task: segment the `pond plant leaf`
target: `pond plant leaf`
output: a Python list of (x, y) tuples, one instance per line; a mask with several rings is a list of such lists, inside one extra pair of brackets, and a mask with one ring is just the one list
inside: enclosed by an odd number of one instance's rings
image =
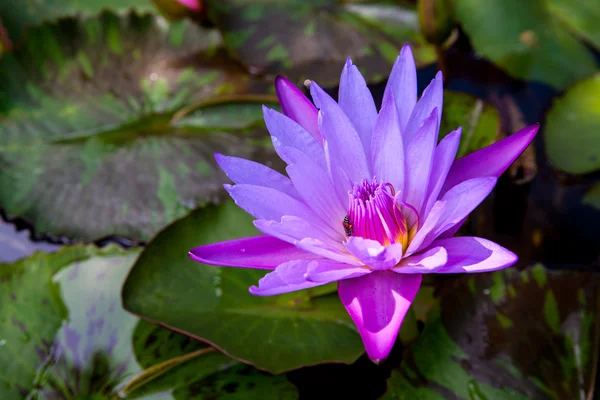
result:
[(229, 201), (217, 206), (207, 206), (172, 224), (153, 239), (137, 261), (123, 287), (123, 304), (127, 310), (144, 318), (212, 344), (234, 358), (250, 363), (264, 370), (277, 373), (312, 364), (334, 361), (353, 362), (364, 352), (359, 335), (337, 296), (335, 284), (279, 296), (259, 297), (251, 295), (247, 289), (263, 276), (265, 271), (210, 266), (197, 263), (190, 259), (187, 253), (193, 246), (259, 234), (251, 224), (252, 217)]
[[(84, 240), (92, 240), (115, 234), (146, 241), (161, 228), (201, 203), (219, 201), (226, 178), (214, 162), (213, 155), (216, 151), (248, 158), (268, 158), (269, 152), (258, 139), (265, 136), (259, 115), (231, 123), (237, 103), (245, 116), (249, 107), (259, 110), (272, 84), (252, 79), (219, 48), (220, 38), (216, 31), (203, 29), (185, 20), (170, 24), (152, 15), (129, 14), (125, 16), (105, 13), (96, 18), (65, 19), (30, 30), (24, 45), (0, 58), (0, 203), (10, 214), (28, 218), (37, 230)], [(184, 108), (195, 104), (205, 117), (180, 125), (173, 124), (173, 117)], [(242, 103), (236, 96), (245, 96)]]
[(388, 392), (383, 399), (545, 399), (586, 398), (596, 378), (593, 374), (598, 352), (597, 346), (598, 324), (593, 323), (600, 307), (600, 277), (595, 273), (570, 271), (550, 271), (539, 265), (520, 271), (509, 269), (489, 274), (479, 274), (444, 282), (440, 302), (428, 315), (427, 323), (421, 335), (412, 345), (399, 369), (394, 370), (388, 384)]

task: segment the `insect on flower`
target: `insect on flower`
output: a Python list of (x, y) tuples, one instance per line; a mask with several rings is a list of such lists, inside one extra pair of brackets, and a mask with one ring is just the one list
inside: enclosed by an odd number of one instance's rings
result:
[(455, 161), (461, 134), (460, 127), (438, 142), (443, 100), (442, 76), (439, 72), (418, 100), (415, 62), (410, 47), (405, 46), (394, 64), (379, 112), (359, 70), (348, 59), (341, 76), (338, 103), (313, 82), (309, 85), (314, 104), (286, 78), (278, 77), (275, 84), (283, 113), (263, 107), (264, 118), (276, 151), (287, 165), (286, 176), (255, 162), (217, 154), (215, 158), (234, 184), (224, 185), (236, 204), (255, 217), (254, 224), (264, 235), (197, 247), (188, 253), (195, 261), (213, 265), (270, 270), (249, 292), (258, 296), (275, 295), (322, 285), (337, 281), (339, 297), (358, 329), (369, 357), (376, 363), (387, 357), (395, 341), (402, 322), (420, 286), (423, 274), (434, 273), (486, 272), (508, 267), (517, 261), (517, 255), (490, 241), (476, 237), (452, 237), (472, 210), (491, 192), (498, 178), (533, 140), (539, 126), (532, 125), (494, 144)]

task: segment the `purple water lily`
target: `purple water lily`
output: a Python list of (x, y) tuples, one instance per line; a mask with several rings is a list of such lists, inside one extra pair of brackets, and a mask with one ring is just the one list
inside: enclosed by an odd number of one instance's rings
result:
[(411, 49), (405, 46), (394, 64), (379, 114), (363, 77), (349, 59), (340, 75), (339, 102), (335, 101), (313, 81), (309, 87), (315, 106), (285, 78), (277, 78), (276, 87), (284, 114), (264, 107), (264, 118), (276, 152), (287, 164), (287, 177), (256, 162), (217, 154), (216, 161), (235, 184), (224, 186), (238, 205), (256, 218), (255, 225), (264, 235), (202, 246), (189, 251), (195, 261), (215, 265), (272, 270), (249, 291), (258, 296), (274, 295), (313, 287), (337, 281), (339, 296), (358, 329), (369, 357), (375, 362), (385, 359), (393, 346), (403, 319), (420, 286), (423, 274), (494, 271), (515, 264), (517, 256), (499, 245), (479, 237), (452, 237), (466, 217), (492, 191), (497, 179), (531, 142), (539, 127), (532, 125), (488, 147), (455, 161), (461, 134), (460, 127), (437, 142), (443, 101), (442, 76), (439, 72), (417, 101), (416, 69)]

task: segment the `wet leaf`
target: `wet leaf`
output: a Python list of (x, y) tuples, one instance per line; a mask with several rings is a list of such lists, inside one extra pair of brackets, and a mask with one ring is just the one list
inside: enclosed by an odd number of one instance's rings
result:
[[(31, 31), (25, 46), (0, 59), (0, 202), (11, 214), (25, 217), (32, 221), (38, 231), (90, 240), (113, 234), (146, 240), (164, 226), (200, 203), (218, 200), (226, 177), (217, 167), (213, 157), (214, 151), (267, 161), (269, 152), (255, 142), (264, 136), (264, 129), (255, 130), (256, 120), (241, 119), (233, 125), (230, 121), (238, 103), (245, 113), (250, 105), (258, 111), (272, 83), (252, 80), (217, 47), (220, 39), (217, 32), (199, 28), (188, 22), (168, 23), (155, 17), (131, 14), (122, 18), (106, 13), (92, 19), (67, 19)], [(188, 105), (203, 111), (204, 118), (177, 125), (171, 120)], [(228, 108), (228, 115), (221, 108)]]
[(500, 119), (497, 110), (491, 105), (473, 96), (464, 93), (449, 91), (444, 91), (444, 110), (442, 114), (442, 119), (440, 127), (440, 138), (455, 130), (460, 126), (462, 130), (461, 142), (457, 153), (457, 157), (461, 157), (487, 146), (497, 141), (500, 130)]
[[(0, 348), (1, 354), (0, 399), (24, 398), (28, 395), (45, 399), (74, 398), (109, 398), (126, 387), (130, 381), (144, 370), (178, 357), (184, 357), (200, 350), (213, 350), (188, 337), (142, 321), (122, 309), (120, 305), (120, 289), (127, 273), (138, 255), (140, 250), (123, 251), (115, 247), (103, 248), (77, 246), (64, 248), (53, 254), (38, 253), (14, 264), (0, 264)], [(139, 387), (127, 397), (171, 399), (189, 398), (176, 393), (195, 393), (199, 384), (210, 385), (211, 398), (229, 398), (227, 383), (240, 382), (239, 390), (254, 393), (268, 393), (268, 388), (278, 395), (292, 397), (296, 389), (282, 377), (275, 377), (245, 368), (243, 373), (254, 378), (237, 377), (236, 371), (246, 367), (214, 350), (175, 365)], [(250, 382), (260, 389), (252, 390)]]
[(108, 10), (125, 13), (129, 10), (134, 9), (138, 11), (151, 11), (153, 8), (151, 0), (45, 0), (41, 1), (37, 0), (3, 0), (0, 4), (0, 17), (4, 26), (8, 32), (10, 38), (14, 41), (19, 41), (26, 27), (39, 24), (45, 21), (76, 15), (94, 16), (104, 10)]
[(582, 174), (592, 172), (600, 168), (600, 100), (598, 96), (600, 89), (600, 73), (590, 78), (585, 80), (570, 88), (562, 98), (557, 99), (547, 117), (545, 131), (545, 137), (546, 149), (550, 162), (558, 168), (572, 174)]
[(399, 369), (394, 371), (388, 383), (388, 392), (384, 399), (554, 399), (585, 397), (595, 378), (593, 374), (594, 356), (593, 343), (598, 333), (594, 318), (600, 305), (599, 276), (590, 273), (578, 272), (551, 272), (538, 265), (521, 272), (512, 269), (486, 274), (476, 274), (445, 281), (439, 306), (434, 307), (430, 313), (424, 331), (412, 346)]
[(329, 361), (353, 362), (364, 351), (359, 337), (352, 322), (335, 294), (335, 285), (278, 296), (258, 297), (249, 294), (248, 288), (259, 280), (266, 272), (249, 269), (228, 268), (203, 265), (192, 261), (187, 254), (190, 249), (199, 245), (258, 234), (251, 223), (252, 218), (230, 201), (218, 206), (209, 206), (196, 211), (165, 229), (150, 243), (133, 268), (123, 288), (123, 303), (126, 309), (143, 317), (209, 342), (235, 358), (246, 361), (266, 370), (277, 373), (306, 365)]
[[(589, 15), (590, 21), (598, 20), (591, 15), (598, 12), (597, 6), (591, 6), (596, 2), (569, 2), (568, 7), (576, 11), (564, 13), (563, 0), (494, 0), (483, 2), (476, 0), (455, 0), (455, 9), (457, 17), (471, 40), (475, 49), (484, 56), (490, 59), (513, 76), (526, 80), (540, 81), (549, 84), (558, 89), (562, 89), (583, 78), (590, 76), (598, 69), (593, 56), (572, 32), (572, 26), (577, 26), (578, 30), (594, 37), (600, 32), (597, 24), (590, 24), (578, 18), (592, 11)], [(569, 24), (564, 24), (564, 19), (568, 20)]]
[(434, 52), (418, 32), (418, 23), (416, 11), (396, 4), (383, 2), (370, 2), (366, 4), (348, 3), (336, 0), (283, 1), (269, 0), (209, 0), (206, 5), (210, 15), (223, 34), (225, 45), (243, 63), (253, 69), (272, 74), (285, 74), (299, 82), (309, 78), (325, 86), (335, 85), (339, 79), (340, 69), (347, 57), (352, 57), (355, 64), (359, 65), (368, 81), (380, 81), (386, 76), (402, 45), (408, 42), (413, 44), (416, 58), (419, 64), (431, 63), (435, 58)]

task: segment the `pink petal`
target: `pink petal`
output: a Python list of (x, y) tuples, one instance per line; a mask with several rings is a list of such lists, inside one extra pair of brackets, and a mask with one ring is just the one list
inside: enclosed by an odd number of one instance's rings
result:
[(226, 266), (246, 268), (267, 269), (273, 269), (278, 265), (290, 260), (305, 259), (315, 259), (319, 257), (300, 249), (293, 245), (270, 236), (265, 235), (240, 239), (216, 243), (197, 247), (189, 251), (189, 256), (194, 260), (201, 263), (219, 266)]
[(318, 126), (317, 109), (312, 103), (296, 86), (283, 76), (278, 76), (275, 81), (275, 89), (284, 114), (296, 122), (312, 135), (319, 144), (323, 145), (323, 138), (319, 130)]
[(402, 258), (403, 249), (401, 243), (394, 243), (387, 246), (381, 245), (378, 241), (355, 236), (351, 236), (346, 243), (346, 247), (348, 251), (365, 265), (376, 270), (382, 270), (394, 267)]
[(393, 346), (398, 334), (402, 322), (421, 284), (422, 276), (417, 274), (409, 275), (398, 274), (390, 271), (376, 271), (370, 274), (354, 279), (341, 280), (338, 285), (338, 290), (340, 298), (357, 327), (363, 341), (367, 354), (375, 363), (379, 363), (387, 357)]
[(448, 259), (446, 265), (432, 272), (439, 273), (462, 273), (489, 272), (505, 268), (514, 264), (519, 259), (516, 255), (510, 251), (495, 243), (488, 240), (476, 237), (454, 237), (456, 238), (443, 239), (434, 241), (432, 246), (444, 248), (448, 254)]
[(199, 0), (176, 0), (176, 1), (190, 9), (196, 11), (200, 11), (201, 9), (201, 4)]
[(317, 263), (311, 263), (308, 268), (305, 276), (307, 280), (314, 282), (330, 282), (359, 277), (371, 273), (372, 270), (363, 266), (357, 267), (342, 263), (320, 261)]
[(307, 238), (316, 239), (340, 251), (346, 251), (342, 243), (345, 238), (341, 234), (333, 238), (322, 230), (300, 218), (292, 216), (283, 216), (280, 221), (266, 220), (263, 219), (254, 221), (255, 227), (263, 233), (276, 237), (281, 240), (294, 244), (303, 239)]
[(266, 166), (252, 161), (236, 157), (227, 156), (217, 153), (215, 153), (215, 160), (228, 177), (236, 184), (248, 184), (272, 188), (293, 197), (298, 200), (302, 199), (289, 178)]
[(473, 178), (489, 176), (499, 177), (517, 158), (527, 147), (531, 142), (535, 136), (539, 128), (539, 124), (534, 124), (524, 128), (510, 136), (489, 146), (470, 154), (455, 161), (449, 172), (441, 192), (443, 194), (450, 189), (460, 183)]
[(313, 282), (307, 281), (305, 277), (306, 271), (309, 265), (314, 262), (319, 262), (316, 260), (293, 260), (279, 265), (274, 271), (269, 273), (259, 280), (258, 286), (252, 286), (249, 290), (251, 294), (259, 296), (268, 296), (281, 294), (305, 289), (317, 286), (323, 285), (330, 282)]
[(446, 265), (448, 258), (447, 250), (441, 246), (435, 246), (426, 251), (406, 258), (401, 261), (398, 267), (391, 270), (395, 272), (405, 274), (423, 274), (435, 272), (440, 268)]
[(404, 45), (393, 66), (384, 94), (384, 99), (391, 94), (395, 100), (397, 106), (400, 130), (405, 130), (411, 114), (417, 101), (417, 76), (415, 63), (411, 49), (409, 45)]
[(341, 108), (349, 118), (356, 130), (361, 140), (368, 161), (370, 157), (372, 131), (377, 117), (377, 110), (372, 96), (363, 77), (356, 66), (352, 64), (351, 58), (348, 58), (341, 75), (338, 99)]

